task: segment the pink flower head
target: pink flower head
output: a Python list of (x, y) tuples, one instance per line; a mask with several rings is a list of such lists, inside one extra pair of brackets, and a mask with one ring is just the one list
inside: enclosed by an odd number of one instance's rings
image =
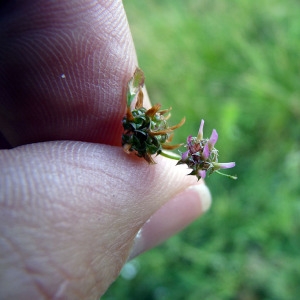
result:
[[(203, 136), (204, 120), (201, 120), (200, 126), (197, 137), (189, 136), (187, 139), (187, 143), (185, 146), (188, 150), (182, 153), (181, 154), (181, 158), (178, 162), (178, 164), (187, 164), (188, 168), (192, 169), (190, 175), (195, 175), (198, 179), (203, 178), (215, 172), (222, 174), (217, 170), (231, 168), (235, 166), (235, 162), (222, 163), (218, 163), (218, 150), (214, 147), (218, 139), (218, 133), (214, 128), (209, 139), (204, 139)], [(236, 177), (224, 174), (223, 175), (236, 179)]]

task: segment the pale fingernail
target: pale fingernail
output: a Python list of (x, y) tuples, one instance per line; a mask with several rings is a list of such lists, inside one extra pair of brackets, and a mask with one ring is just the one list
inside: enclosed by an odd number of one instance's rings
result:
[(201, 203), (201, 209), (203, 214), (205, 212), (210, 208), (212, 200), (210, 192), (207, 186), (203, 184), (199, 185), (194, 185), (188, 188), (187, 190), (191, 190), (197, 193), (199, 197), (199, 199)]
[(151, 217), (143, 226), (139, 231), (135, 238), (133, 246), (128, 259), (132, 259), (141, 253), (159, 244), (185, 227), (202, 214), (208, 210), (211, 204), (211, 195), (209, 189), (203, 184), (198, 184), (190, 187), (178, 195), (177, 195), (163, 206), (156, 212)]

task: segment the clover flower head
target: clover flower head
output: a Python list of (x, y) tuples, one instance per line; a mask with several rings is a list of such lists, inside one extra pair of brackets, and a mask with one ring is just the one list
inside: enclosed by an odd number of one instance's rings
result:
[(149, 109), (143, 108), (143, 95), (142, 88), (144, 84), (144, 74), (141, 69), (137, 68), (133, 76), (128, 84), (127, 93), (127, 111), (122, 121), (122, 123), (124, 130), (122, 137), (122, 144), (123, 148), (126, 153), (134, 153), (138, 156), (144, 158), (150, 165), (155, 163), (152, 157), (155, 153), (157, 155), (162, 153), (163, 149), (172, 150), (181, 146), (183, 144), (170, 145), (173, 135), (173, 131), (183, 125), (186, 119), (182, 119), (179, 124), (172, 126), (168, 126), (168, 120), (171, 116), (170, 109), (160, 110), (161, 106), (159, 103)]
[[(190, 175), (194, 175), (199, 179), (204, 178), (214, 172), (221, 173), (217, 170), (231, 168), (235, 166), (235, 162), (223, 163), (218, 163), (218, 150), (214, 147), (218, 139), (218, 132), (214, 129), (209, 139), (204, 139), (203, 136), (204, 120), (201, 120), (200, 126), (197, 137), (190, 136), (187, 138), (187, 142), (185, 146), (188, 150), (182, 153), (181, 154), (181, 158), (177, 164), (187, 164), (188, 168), (192, 169)], [(236, 177), (220, 173), (226, 176), (236, 179)]]

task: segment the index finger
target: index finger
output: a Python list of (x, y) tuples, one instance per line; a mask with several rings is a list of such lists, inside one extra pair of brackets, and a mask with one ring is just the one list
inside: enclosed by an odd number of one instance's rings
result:
[(122, 130), (121, 121), (125, 111), (125, 96), (127, 83), (137, 65), (137, 61), (133, 43), (123, 6), (121, 1), (71, 1), (66, 0), (57, 2), (30, 0), (6, 10), (6, 14), (1, 18), (0, 29), (0, 94), (1, 133), (3, 138), (2, 148), (9, 146), (13, 147), (29, 143), (53, 140), (74, 140), (119, 145)]

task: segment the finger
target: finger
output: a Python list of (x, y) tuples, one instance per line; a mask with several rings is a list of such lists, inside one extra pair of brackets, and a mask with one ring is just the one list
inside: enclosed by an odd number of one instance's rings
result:
[(202, 214), (206, 212), (210, 208), (211, 202), (211, 196), (209, 190), (205, 184), (196, 184), (198, 185), (193, 185), (177, 195), (160, 208), (159, 210), (155, 212), (139, 231), (136, 236), (129, 257), (130, 260), (143, 252), (156, 246), (183, 229)]
[(136, 55), (124, 10), (121, 1), (66, 1), (28, 0), (18, 4), (10, 4), (9, 9), (3, 10), (0, 25), (0, 114), (1, 118), (0, 129), (4, 139), (0, 146), (5, 148), (8, 143), (11, 147), (34, 142), (63, 139), (104, 143), (114, 145), (120, 145), (121, 121), (125, 111), (125, 98), (126, 86), (137, 64)]
[[(63, 296), (72, 299), (95, 298), (102, 294), (116, 277), (127, 258), (137, 232), (152, 215), (161, 224), (169, 209), (173, 216), (180, 216), (180, 209), (184, 215), (184, 222), (169, 219), (171, 231), (185, 225), (203, 210), (200, 194), (188, 188), (199, 184), (194, 177), (186, 176), (187, 170), (181, 166), (175, 167), (172, 160), (157, 157), (158, 164), (150, 166), (142, 160), (124, 153), (117, 147), (77, 142), (49, 142), (29, 145), (2, 152), (0, 160), (2, 171), (0, 182), (1, 207), (0, 212), (0, 251), (1, 277), (1, 293), (15, 299), (29, 295), (33, 300), (45, 295), (49, 298), (58, 298)], [(171, 199), (171, 205), (166, 205), (163, 212), (155, 215), (154, 213)], [(185, 197), (190, 208), (183, 210)], [(156, 234), (158, 240), (167, 237)]]

